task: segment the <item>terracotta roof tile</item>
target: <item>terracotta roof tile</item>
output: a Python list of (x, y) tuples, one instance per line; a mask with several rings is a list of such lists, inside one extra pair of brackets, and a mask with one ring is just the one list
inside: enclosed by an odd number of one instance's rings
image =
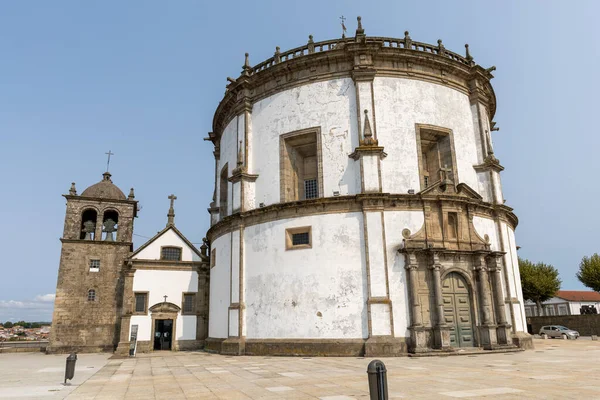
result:
[(577, 302), (582, 301), (596, 302), (600, 302), (600, 293), (592, 291), (558, 291), (555, 296), (569, 301), (573, 301)]

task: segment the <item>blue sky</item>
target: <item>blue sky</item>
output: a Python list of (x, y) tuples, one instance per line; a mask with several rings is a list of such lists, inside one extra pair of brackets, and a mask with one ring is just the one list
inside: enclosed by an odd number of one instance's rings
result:
[(496, 154), (506, 169), (502, 175), (506, 201), (521, 219), (516, 233), (520, 256), (553, 264), (559, 269), (564, 289), (584, 289), (574, 276), (582, 256), (600, 252), (599, 235), (600, 215), (595, 209), (600, 190), (597, 182), (599, 137), (593, 116), (598, 113), (597, 106), (600, 31), (596, 25), (600, 2), (530, 1), (301, 1), (216, 2), (212, 1), (115, 1), (89, 2), (56, 0), (51, 2), (3, 2), (0, 6), (0, 171), (2, 178), (0, 246), (3, 255), (0, 262), (0, 319), (50, 319), (58, 269), (65, 205), (64, 195), (74, 180), (79, 191), (100, 180), (106, 164), (105, 151), (112, 150), (111, 170), (114, 182), (125, 191), (132, 186), (143, 208), (135, 222), (136, 247), (165, 226), (169, 193), (176, 193), (176, 224), (192, 242), (200, 242), (209, 225), (206, 209), (213, 193), (213, 165), (211, 144), (202, 140), (212, 128), (212, 116), (225, 90), (226, 77), (239, 75), (246, 51), (253, 65), (271, 56), (276, 46), (286, 49), (306, 43), (309, 33), (318, 41), (341, 36), (339, 15), (345, 15), (350, 36), (356, 28), (356, 16), (361, 14), (367, 35), (401, 37), (406, 29), (414, 40), (435, 43), (440, 37), (448, 49), (462, 53), (467, 42), (476, 61), (483, 66), (498, 66), (493, 83), (498, 101), (496, 119), (501, 130), (494, 134)]

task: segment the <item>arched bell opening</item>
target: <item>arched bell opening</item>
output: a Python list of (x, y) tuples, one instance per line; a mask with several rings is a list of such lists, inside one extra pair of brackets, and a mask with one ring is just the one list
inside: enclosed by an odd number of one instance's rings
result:
[(104, 212), (103, 221), (103, 226), (102, 233), (104, 241), (115, 241), (116, 237), (116, 232), (118, 231), (119, 215), (117, 211), (113, 210), (108, 210)]
[(80, 239), (85, 240), (95, 240), (95, 233), (97, 217), (97, 211), (93, 209), (86, 209), (82, 214), (81, 220), (80, 233)]

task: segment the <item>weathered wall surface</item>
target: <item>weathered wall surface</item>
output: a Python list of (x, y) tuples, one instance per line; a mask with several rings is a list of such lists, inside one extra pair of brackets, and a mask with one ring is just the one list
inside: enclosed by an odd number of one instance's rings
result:
[(334, 191), (339, 191), (341, 195), (354, 194), (360, 191), (360, 182), (356, 182), (358, 164), (351, 160), (348, 156), (358, 144), (356, 116), (356, 100), (354, 84), (350, 78), (345, 78), (309, 84), (278, 93), (254, 104), (252, 112), (252, 173), (260, 175), (256, 185), (256, 204), (263, 202), (267, 205), (280, 202), (279, 143), (279, 135), (306, 128), (321, 127), (324, 196), (331, 197)]
[(166, 246), (182, 247), (181, 261), (201, 261), (199, 256), (172, 230), (168, 230), (148, 246), (138, 253), (133, 259), (160, 260), (161, 256), (161, 247)]
[[(247, 338), (368, 338), (366, 304), (366, 273), (364, 266), (364, 250), (362, 216), (358, 213), (349, 213), (297, 218), (270, 222), (245, 228), (245, 238), (246, 313)], [(312, 249), (285, 250), (285, 229), (303, 226), (312, 226)], [(211, 330), (213, 325), (212, 314), (213, 302), (211, 298)]]
[(398, 252), (403, 242), (402, 231), (405, 228), (410, 230), (413, 234), (419, 231), (423, 227), (424, 221), (423, 213), (418, 211), (389, 211), (384, 213), (384, 217), (386, 237), (387, 262), (388, 266), (390, 298), (392, 302), (393, 310), (394, 330), (393, 334), (397, 337), (408, 337), (409, 333), (407, 329), (410, 324), (409, 313), (409, 304), (407, 288), (407, 282), (405, 266), (405, 256)]
[(231, 234), (226, 234), (213, 241), (211, 245), (216, 252), (215, 266), (210, 271), (210, 291), (209, 314), (209, 337), (214, 338), (228, 338), (228, 309), (230, 305), (231, 281)]
[(382, 161), (383, 192), (396, 193), (407, 193), (408, 189), (420, 190), (415, 124), (428, 124), (451, 129), (454, 137), (454, 147), (458, 171), (458, 183), (465, 183), (475, 190), (479, 190), (479, 183), (473, 166), (481, 162), (478, 158), (476, 135), (473, 123), (473, 117), (468, 96), (456, 90), (444, 86), (418, 80), (396, 78), (376, 77), (374, 83), (377, 135), (380, 144), (389, 156)]
[(600, 335), (600, 314), (593, 314), (589, 315), (580, 315), (558, 316), (527, 317), (527, 323), (530, 329), (529, 333), (534, 334), (538, 334), (542, 326), (549, 325), (560, 325), (568, 327), (570, 329), (578, 331), (583, 336)]
[[(172, 271), (139, 269), (134, 273), (133, 286), (133, 292), (148, 292), (148, 309), (156, 304), (164, 301), (164, 295), (168, 296), (166, 301), (177, 305), (182, 308), (182, 294), (185, 292), (198, 292), (198, 275), (196, 271)], [(176, 321), (176, 340), (192, 340), (196, 339), (196, 316), (183, 316), (179, 314)], [(134, 315), (131, 319), (131, 325), (138, 325), (138, 341), (152, 340), (151, 335), (152, 324), (151, 311), (146, 316)]]

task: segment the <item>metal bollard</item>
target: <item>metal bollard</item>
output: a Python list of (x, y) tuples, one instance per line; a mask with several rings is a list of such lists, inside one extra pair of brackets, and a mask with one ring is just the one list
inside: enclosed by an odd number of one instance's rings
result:
[(387, 375), (387, 370), (383, 362), (379, 360), (374, 360), (369, 363), (367, 370), (370, 396), (370, 400), (388, 400)]
[(65, 378), (64, 382), (65, 386), (67, 384), (67, 380), (72, 380), (74, 376), (77, 357), (76, 353), (72, 353), (67, 357), (66, 362)]

